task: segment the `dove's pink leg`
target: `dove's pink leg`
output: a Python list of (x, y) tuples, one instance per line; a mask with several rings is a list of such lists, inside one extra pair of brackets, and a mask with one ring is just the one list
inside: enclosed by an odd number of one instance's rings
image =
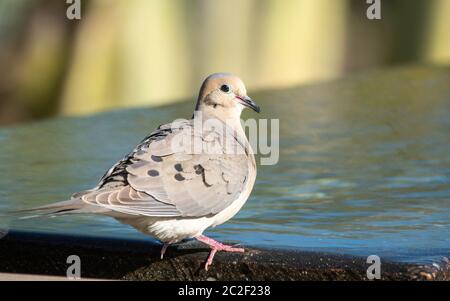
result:
[(162, 248), (161, 251), (161, 259), (163, 259), (163, 258), (168, 246), (170, 245), (166, 243), (164, 243)]
[(212, 264), (214, 256), (217, 251), (236, 252), (244, 252), (244, 248), (237, 248), (227, 245), (221, 243), (213, 239), (203, 235), (202, 235), (195, 237), (197, 240), (202, 242), (210, 246), (211, 247), (211, 251), (208, 257), (207, 261), (205, 265), (205, 270), (208, 270), (208, 267)]

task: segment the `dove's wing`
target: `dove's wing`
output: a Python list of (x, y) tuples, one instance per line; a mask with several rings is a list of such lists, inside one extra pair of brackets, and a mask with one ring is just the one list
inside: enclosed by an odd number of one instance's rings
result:
[[(195, 217), (204, 216), (220, 212), (236, 200), (244, 189), (249, 176), (248, 152), (246, 140), (242, 141), (232, 132), (220, 133), (213, 129), (199, 133), (194, 132), (193, 121), (187, 121), (176, 125), (172, 124), (162, 126), (148, 137), (129, 155), (115, 165), (102, 179), (96, 189), (75, 195), (87, 203), (104, 207), (114, 211), (130, 214), (150, 216), (172, 216)], [(194, 149), (200, 145), (202, 149)], [(201, 144), (193, 145), (194, 141)]]

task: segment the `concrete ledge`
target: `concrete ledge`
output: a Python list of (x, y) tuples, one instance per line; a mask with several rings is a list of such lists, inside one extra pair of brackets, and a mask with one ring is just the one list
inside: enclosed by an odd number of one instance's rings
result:
[[(79, 281), (77, 280), (72, 280), (62, 276), (54, 276), (40, 275), (24, 274), (4, 273), (0, 273), (0, 281)], [(82, 278), (84, 279), (79, 279), (82, 281), (100, 281), (103, 279)]]
[[(208, 249), (196, 242), (189, 242), (169, 248), (163, 261), (159, 257), (160, 245), (151, 242), (61, 235), (12, 231), (0, 238), (0, 273), (8, 273), (32, 275), (61, 276), (65, 277), (68, 266), (66, 260), (69, 255), (78, 255), (81, 259), (81, 278), (90, 278), (133, 280), (296, 280), (367, 280), (366, 273), (368, 265), (365, 258), (343, 255), (300, 251), (253, 248), (246, 247), (246, 252), (242, 254), (218, 253), (212, 266), (208, 272), (202, 269), (208, 253)], [(450, 280), (449, 261), (435, 265), (417, 265), (382, 261), (382, 280)]]

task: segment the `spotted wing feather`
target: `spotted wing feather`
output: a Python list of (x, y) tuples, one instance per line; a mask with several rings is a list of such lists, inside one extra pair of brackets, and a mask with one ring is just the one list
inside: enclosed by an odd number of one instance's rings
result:
[[(194, 131), (193, 121), (175, 124), (170, 124), (162, 126), (146, 138), (126, 157), (120, 161), (107, 172), (95, 189), (75, 195), (87, 203), (107, 208), (113, 211), (129, 214), (151, 216), (173, 216), (194, 217), (205, 216), (218, 213), (227, 207), (238, 198), (245, 186), (249, 171), (246, 145), (230, 132), (225, 134), (216, 133), (207, 137)], [(211, 153), (198, 153), (193, 150), (193, 140), (202, 142), (202, 149), (215, 150)]]

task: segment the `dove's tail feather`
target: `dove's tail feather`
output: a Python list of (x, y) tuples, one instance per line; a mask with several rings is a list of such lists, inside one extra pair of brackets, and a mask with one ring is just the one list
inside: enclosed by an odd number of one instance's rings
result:
[(52, 216), (68, 214), (83, 213), (86, 203), (79, 199), (71, 199), (73, 200), (68, 200), (49, 204), (47, 205), (26, 209), (14, 211), (13, 214), (18, 215), (22, 215), (28, 213), (35, 213), (37, 214), (26, 216), (22, 216), (18, 219), (25, 219), (44, 216)]

